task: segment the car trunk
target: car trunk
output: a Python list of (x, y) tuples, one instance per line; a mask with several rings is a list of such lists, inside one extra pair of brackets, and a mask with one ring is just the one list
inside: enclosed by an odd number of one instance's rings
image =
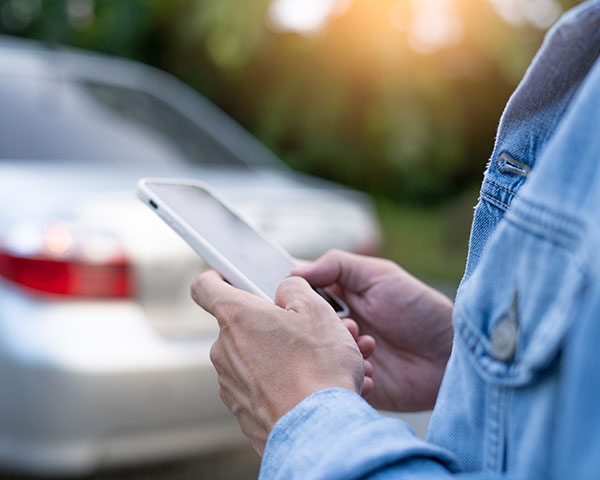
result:
[(190, 283), (207, 266), (186, 243), (135, 197), (133, 192), (136, 180), (143, 175), (197, 178), (213, 185), (252, 223), (296, 257), (314, 259), (332, 247), (355, 251), (360, 250), (367, 242), (377, 242), (377, 226), (368, 207), (353, 199), (321, 187), (328, 184), (306, 185), (290, 179), (289, 175), (276, 171), (197, 169), (159, 171), (121, 170), (117, 173), (110, 169), (101, 171), (89, 165), (74, 165), (69, 168), (37, 162), (20, 162), (4, 169), (3, 178), (11, 178), (11, 183), (4, 188), (0, 198), (15, 204), (15, 198), (23, 199), (8, 216), (19, 222), (32, 216), (40, 221), (67, 220), (79, 230), (108, 234), (116, 238), (132, 271), (134, 301), (140, 305), (153, 328), (162, 335), (178, 338), (216, 335), (215, 320), (195, 305), (189, 294)]

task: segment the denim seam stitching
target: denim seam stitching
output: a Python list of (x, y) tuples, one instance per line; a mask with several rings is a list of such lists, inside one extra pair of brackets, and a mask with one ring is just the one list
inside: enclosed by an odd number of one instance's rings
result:
[[(536, 362), (531, 360), (531, 349), (518, 360), (514, 360), (509, 363), (499, 362), (493, 358), (488, 338), (468, 322), (462, 313), (457, 312), (457, 321), (455, 325), (457, 336), (465, 347), (472, 355), (476, 365), (484, 374), (497, 381), (502, 385), (512, 385), (516, 382), (527, 381), (532, 369), (537, 369)], [(556, 329), (547, 328), (535, 331), (538, 344), (545, 345), (556, 339)], [(560, 333), (558, 342), (561, 342), (570, 327), (568, 324)], [(577, 265), (578, 270), (582, 270), (584, 266), (581, 259), (573, 258)], [(493, 368), (494, 365), (504, 367), (504, 371), (500, 371)], [(568, 311), (575, 306), (571, 305)], [(569, 316), (565, 311), (565, 317)], [(555, 345), (551, 350), (555, 350)]]
[(500, 405), (499, 418), (499, 427), (500, 431), (499, 446), (498, 444), (499, 450), (497, 459), (499, 472), (506, 472), (506, 464), (505, 459), (506, 451), (507, 429), (506, 421), (508, 404), (507, 400), (508, 394), (512, 390), (503, 385), (498, 385), (500, 398), (499, 401)]
[(502, 210), (507, 210), (509, 207), (509, 205), (487, 194), (483, 192), (481, 192), (481, 196), (486, 198), (489, 201), (493, 203), (497, 203), (502, 206), (500, 208), (504, 209)]
[[(457, 337), (471, 355), (474, 363), (473, 366), (484, 381), (493, 382), (497, 385), (510, 386), (521, 385), (527, 383), (531, 378), (531, 371), (528, 369), (529, 363), (515, 363), (505, 364), (492, 359), (489, 350), (481, 340), (479, 335), (475, 334), (467, 321), (462, 320), (456, 326), (459, 334)], [(504, 367), (504, 371), (494, 370), (493, 365), (500, 367)]]
[[(461, 314), (458, 316), (462, 318), (458, 327), (462, 333), (476, 342), (474, 345), (470, 345), (465, 337), (465, 343), (468, 349), (477, 357), (486, 355), (491, 358), (491, 350), (489, 344), (489, 342), (485, 336), (480, 334), (477, 330), (472, 327), (469, 322), (463, 319)], [(490, 374), (492, 373), (484, 366), (480, 366)], [(481, 352), (476, 351), (478, 346)]]
[(577, 244), (581, 242), (582, 232), (571, 231), (562, 228), (547, 221), (537, 219), (533, 219), (522, 212), (513, 209), (506, 217), (507, 222), (519, 227), (529, 233), (559, 244), (572, 251)]
[[(532, 235), (540, 239), (551, 243), (567, 251), (572, 253), (576, 252), (577, 237), (570, 237), (566, 235), (561, 235), (562, 232), (548, 228), (549, 227), (528, 221), (515, 215), (514, 218), (507, 217), (506, 221), (515, 227), (523, 231), (527, 234)], [(537, 229), (531, 228), (536, 226), (540, 228)]]
[(528, 197), (520, 197), (522, 203), (528, 204), (531, 207), (547, 213), (559, 218), (563, 219), (565, 223), (568, 223), (581, 230), (584, 230), (585, 224), (578, 218), (569, 214), (552, 208), (546, 205), (537, 202), (527, 198)]
[(483, 446), (483, 469), (487, 472), (494, 472), (494, 467), (493, 463), (494, 457), (495, 428), (494, 428), (496, 408), (495, 399), (495, 384), (488, 384), (486, 390), (486, 402), (487, 404), (485, 414)]
[[(517, 362), (513, 361), (509, 363), (500, 362), (494, 359), (484, 338), (473, 330), (469, 322), (463, 319), (457, 326), (458, 333), (458, 337), (466, 348), (472, 355), (477, 369), (480, 369), (482, 373), (495, 381), (500, 385), (508, 386), (527, 381), (530, 376), (530, 370), (536, 368), (535, 364), (531, 364), (527, 359), (527, 356)], [(544, 344), (555, 337), (550, 330), (538, 335), (539, 342)], [(500, 371), (493, 368), (493, 366), (504, 367), (504, 371)], [(563, 337), (565, 332), (560, 335)]]
[(486, 184), (487, 183), (507, 193), (512, 196), (516, 196), (517, 194), (514, 192), (490, 180), (486, 180)]

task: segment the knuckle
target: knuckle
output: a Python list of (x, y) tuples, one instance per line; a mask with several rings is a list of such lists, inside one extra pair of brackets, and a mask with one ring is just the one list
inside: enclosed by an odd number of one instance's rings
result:
[(213, 311), (214, 316), (218, 318), (221, 324), (225, 324), (229, 325), (237, 323), (239, 317), (239, 309), (237, 305), (230, 300), (222, 300), (218, 301), (214, 304)]
[(212, 344), (209, 354), (209, 357), (211, 362), (215, 367), (220, 366), (220, 365), (222, 361), (222, 351), (219, 339)]
[(313, 291), (307, 282), (307, 281), (300, 277), (291, 277), (283, 281), (278, 292), (278, 296), (285, 297), (287, 304), (291, 306), (304, 306), (311, 303), (314, 300), (312, 299)]
[(285, 279), (281, 282), (278, 288), (275, 296), (281, 298), (288, 297), (293, 294), (295, 298), (306, 284), (308, 286), (307, 281), (300, 277), (293, 276)]
[(311, 317), (317, 319), (323, 319), (327, 318), (332, 314), (332, 310), (329, 304), (321, 297), (317, 294), (313, 295), (304, 295), (299, 297), (298, 300), (299, 307), (307, 314)]
[(339, 249), (331, 249), (323, 256), (325, 257), (329, 260), (338, 260), (345, 257), (349, 255), (349, 253)]
[(389, 259), (385, 259), (381, 258), (377, 260), (381, 263), (382, 267), (383, 266), (391, 271), (392, 270), (397, 270), (400, 268), (397, 263)]
[(283, 289), (296, 289), (307, 284), (306, 280), (300, 277), (296, 276), (286, 278), (280, 285)]
[(314, 311), (314, 315), (323, 318), (335, 319), (336, 323), (339, 319), (337, 315), (329, 303), (328, 304), (323, 298), (322, 301), (317, 302), (319, 303), (313, 305)]
[(219, 387), (219, 396), (223, 402), (228, 408), (229, 406), (230, 395), (229, 395), (227, 390), (221, 385)]
[(193, 281), (190, 287), (190, 293), (193, 300), (197, 303), (198, 303), (198, 295), (197, 293), (200, 287), (199, 286), (199, 281), (198, 277), (193, 280)]

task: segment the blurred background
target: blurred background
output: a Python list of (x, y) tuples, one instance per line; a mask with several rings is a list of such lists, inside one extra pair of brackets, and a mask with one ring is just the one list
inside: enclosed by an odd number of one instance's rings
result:
[[(146, 172), (143, 163), (125, 174), (113, 157), (109, 163), (75, 173), (74, 163), (61, 163), (53, 175), (53, 162), (31, 163), (21, 160), (57, 160), (65, 151), (49, 142), (63, 113), (76, 133), (82, 124), (84, 157), (96, 161), (106, 151), (94, 147), (121, 137), (130, 132), (146, 134), (130, 144), (144, 155), (155, 146), (151, 139), (170, 135), (176, 154), (168, 160), (181, 175), (211, 175), (242, 200), (256, 194), (258, 201), (247, 207), (295, 255), (313, 257), (334, 246), (386, 256), (452, 296), (463, 272), (473, 207), (502, 109), (553, 22), (577, 1), (551, 0), (0, 0), (0, 35), (38, 40), (50, 53), (65, 45), (130, 59), (165, 70), (219, 106), (292, 169), (311, 176), (291, 176), (211, 108), (156, 73), (98, 58), (41, 55), (34, 43), (0, 52), (1, 126), (7, 140), (0, 148), (2, 200), (20, 206), (36, 195), (26, 195), (37, 175), (50, 193), (91, 176), (104, 196), (110, 188), (130, 195), (134, 180)], [(188, 298), (187, 285), (201, 266), (184, 244), (153, 218), (142, 221), (136, 209), (111, 190), (100, 201), (70, 191), (69, 208), (42, 213), (35, 205), (35, 229), (21, 225), (24, 213), (0, 225), (0, 285), (0, 377), (6, 388), (0, 403), (0, 472), (8, 465), (27, 472), (29, 460), (48, 469), (36, 474), (53, 475), (71, 467), (73, 473), (104, 465), (111, 467), (91, 478), (253, 478), (258, 471), (258, 457), (240, 440), (236, 425), (220, 404), (207, 353), (215, 333), (213, 318), (198, 319), (198, 311)], [(223, 174), (223, 165), (181, 166), (180, 157), (191, 157), (213, 152), (230, 172)], [(45, 263), (77, 270), (79, 284), (56, 283), (57, 273)], [(21, 135), (24, 131), (21, 153), (6, 153), (13, 130)], [(406, 417), (423, 436), (429, 417), (419, 414)], [(102, 261), (80, 256), (92, 246), (102, 245)], [(115, 470), (125, 449), (136, 469)], [(31, 136), (16, 120), (21, 112), (37, 134)], [(25, 281), (14, 272), (24, 265), (33, 276)], [(33, 247), (24, 253), (21, 240), (34, 236)], [(148, 237), (161, 239), (141, 248), (143, 229)], [(36, 454), (20, 454), (15, 438)], [(153, 455), (162, 458), (160, 467), (146, 467)], [(48, 139), (40, 135), (39, 127), (47, 124)], [(117, 210), (122, 217), (118, 226), (112, 224)], [(174, 93), (160, 97), (162, 87)], [(80, 120), (96, 116), (89, 126)], [(22, 478), (5, 472), (1, 478)], [(32, 145), (42, 154), (30, 155)], [(374, 204), (378, 221), (371, 218)]]
[(566, 9), (579, 2), (567, 0), (120, 0), (0, 0), (0, 33), (23, 36), (127, 57), (165, 69), (192, 86), (227, 112), (294, 169), (331, 179), (369, 193), (376, 201), (384, 232), (384, 255), (398, 261), (411, 272), (430, 281), (456, 285), (462, 273), (471, 214), (482, 173), (493, 144), (495, 129), (502, 109), (541, 42), (545, 31)]

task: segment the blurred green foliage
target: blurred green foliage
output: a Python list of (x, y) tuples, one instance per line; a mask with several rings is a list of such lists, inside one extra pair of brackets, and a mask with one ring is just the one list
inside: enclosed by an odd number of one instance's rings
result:
[[(0, 0), (0, 31), (125, 56), (166, 69), (200, 91), (235, 118), (294, 168), (363, 189), (377, 197), (388, 237), (387, 255), (410, 263), (416, 257), (415, 273), (455, 280), (463, 264), (467, 227), (455, 229), (454, 225), (468, 225), (477, 185), (492, 147), (497, 122), (504, 105), (543, 39), (544, 29), (523, 21), (521, 26), (510, 25), (496, 13), (501, 0), (452, 0), (462, 29), (460, 39), (425, 53), (411, 44), (409, 31), (419, 0), (353, 0), (342, 14), (332, 16), (324, 28), (314, 36), (276, 30), (268, 20), (269, 0)], [(572, 0), (560, 0), (562, 10), (579, 2)], [(539, 2), (505, 0), (513, 5)], [(461, 232), (458, 240), (451, 239), (454, 230)]]
[(473, 208), (478, 188), (474, 186), (461, 194), (434, 206), (428, 206), (397, 203), (383, 197), (376, 198), (376, 203), (382, 225), (384, 242), (382, 256), (394, 260), (410, 273), (441, 286), (447, 286), (447, 294), (453, 286), (457, 286), (462, 275), (467, 255), (467, 245)]
[[(531, 26), (513, 27), (502, 21), (488, 0), (455, 0), (464, 31), (460, 42), (426, 55), (412, 49), (403, 30), (414, 13), (413, 2), (405, 0), (355, 0), (344, 14), (332, 17), (324, 31), (309, 37), (272, 30), (267, 20), (268, 0), (0, 0), (0, 15), (2, 31), (134, 58), (170, 71), (211, 98), (295, 168), (330, 178), (375, 194), (418, 203), (432, 203), (455, 194), (478, 180), (488, 157), (500, 111), (542, 39), (543, 31)], [(391, 12), (400, 20), (399, 26), (390, 21)], [(564, 8), (575, 2), (564, 1)]]

